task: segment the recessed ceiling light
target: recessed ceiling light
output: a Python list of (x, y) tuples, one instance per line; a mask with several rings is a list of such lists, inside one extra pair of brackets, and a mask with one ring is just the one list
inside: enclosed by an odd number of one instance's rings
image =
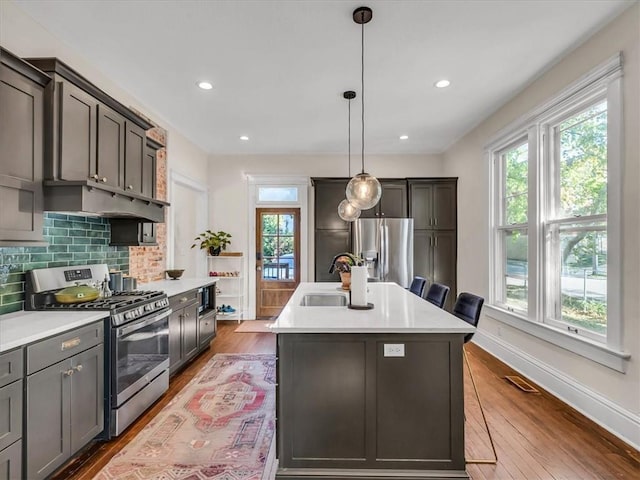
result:
[(204, 81), (200, 82), (197, 83), (198, 87), (204, 90), (209, 90), (213, 88), (213, 86), (211, 83)]
[(438, 88), (444, 88), (449, 86), (451, 82), (445, 79), (444, 79), (435, 83), (435, 87)]
[(400, 140), (406, 140), (410, 137), (407, 135), (402, 135), (398, 138), (400, 138)]
[(240, 139), (240, 140), (244, 141), (248, 141), (249, 139), (249, 137), (245, 135), (243, 135), (239, 137)]

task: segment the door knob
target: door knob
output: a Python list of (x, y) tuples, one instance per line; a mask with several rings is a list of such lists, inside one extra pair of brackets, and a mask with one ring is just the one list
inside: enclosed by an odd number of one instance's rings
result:
[(262, 267), (261, 266), (257, 266), (256, 269), (257, 271), (261, 271), (262, 269)]

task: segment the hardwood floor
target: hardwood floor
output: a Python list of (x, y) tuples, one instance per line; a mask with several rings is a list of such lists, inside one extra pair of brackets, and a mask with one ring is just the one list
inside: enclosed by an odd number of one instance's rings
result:
[[(473, 480), (584, 480), (617, 479), (639, 480), (640, 476), (640, 453), (531, 382), (541, 393), (524, 393), (505, 379), (505, 375), (518, 375), (513, 370), (473, 344), (468, 344), (466, 348), (498, 454), (497, 465), (469, 464), (467, 470)], [(52, 478), (56, 480), (89, 480), (145, 426), (195, 375), (215, 353), (275, 353), (275, 335), (266, 333), (233, 333), (239, 324), (232, 322), (219, 322), (218, 334), (211, 347), (182, 372), (171, 380), (169, 391), (122, 435), (113, 441), (94, 444)], [(492, 454), (486, 432), (468, 374), (465, 369), (466, 458), (489, 458)]]

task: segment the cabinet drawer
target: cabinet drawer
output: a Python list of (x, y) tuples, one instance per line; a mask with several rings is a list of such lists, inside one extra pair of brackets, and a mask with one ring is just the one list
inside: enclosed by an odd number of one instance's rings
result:
[(103, 342), (103, 332), (104, 326), (102, 321), (55, 336), (27, 347), (27, 374), (31, 374), (41, 369), (63, 360), (67, 358)]
[(23, 377), (23, 349), (19, 348), (5, 353), (0, 354), (0, 388), (8, 384)]
[(1, 388), (0, 389), (0, 451), (22, 437), (22, 398), (23, 381), (21, 380)]
[(175, 311), (183, 308), (189, 304), (200, 300), (200, 294), (198, 289), (193, 289), (195, 290), (188, 291), (178, 295), (173, 296), (169, 298), (170, 303), (170, 307)]
[(17, 480), (22, 478), (22, 442), (18, 441), (6, 449), (0, 451), (0, 480)]
[(201, 349), (206, 348), (215, 334), (216, 330), (216, 320), (215, 313), (199, 318), (199, 341)]

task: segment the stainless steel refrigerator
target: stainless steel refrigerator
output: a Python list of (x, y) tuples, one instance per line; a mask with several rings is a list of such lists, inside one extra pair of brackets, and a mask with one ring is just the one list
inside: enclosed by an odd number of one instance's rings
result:
[(413, 218), (367, 218), (357, 220), (354, 225), (354, 253), (363, 258), (368, 269), (370, 281), (395, 282), (405, 288), (409, 287), (413, 278)]

